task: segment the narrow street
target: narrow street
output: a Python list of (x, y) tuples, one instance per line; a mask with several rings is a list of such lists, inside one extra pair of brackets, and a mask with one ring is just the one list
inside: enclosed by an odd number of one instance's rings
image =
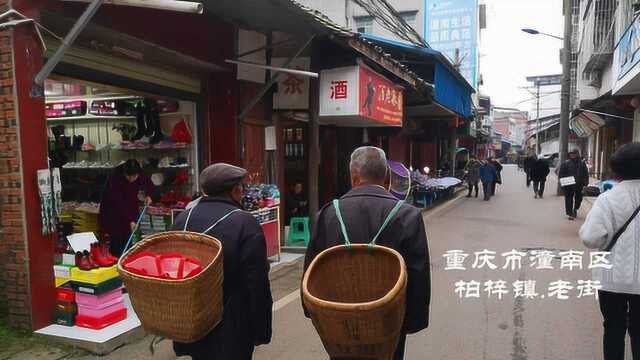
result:
[[(531, 359), (584, 360), (601, 358), (601, 319), (597, 303), (593, 297), (578, 298), (577, 280), (590, 280), (588, 251), (584, 253), (584, 270), (560, 269), (560, 259), (553, 260), (554, 270), (538, 270), (530, 268), (528, 258), (522, 261), (522, 270), (512, 271), (502, 269), (504, 261), (500, 254), (514, 249), (524, 251), (537, 248), (586, 251), (576, 236), (587, 210), (583, 209), (577, 221), (571, 222), (564, 217), (562, 198), (556, 197), (552, 188), (543, 200), (535, 200), (532, 191), (525, 187), (524, 175), (512, 166), (504, 166), (504, 184), (498, 188), (498, 194), (488, 203), (476, 198), (463, 198), (426, 215), (432, 262), (432, 287), (431, 323), (428, 330), (409, 337), (407, 348), (407, 359), (509, 359), (520, 360)], [(310, 321), (303, 317), (299, 297), (292, 293), (285, 305), (279, 301), (274, 317), (274, 335), (272, 344), (256, 351), (255, 359), (325, 359), (326, 355)], [(453, 291), (458, 280), (483, 282), (505, 280), (509, 291), (500, 301), (495, 294), (489, 300), (481, 285), (480, 298), (461, 298)], [(467, 271), (445, 271), (445, 251), (458, 249), (470, 254), (465, 263)], [(473, 252), (485, 250), (496, 251), (496, 270), (470, 270), (474, 259)], [(536, 280), (539, 297), (535, 299), (514, 298), (512, 283), (517, 280)], [(568, 293), (569, 300), (561, 300), (547, 296), (549, 283), (559, 280), (570, 281), (575, 288)], [(553, 187), (551, 179), (546, 183), (549, 188)]]

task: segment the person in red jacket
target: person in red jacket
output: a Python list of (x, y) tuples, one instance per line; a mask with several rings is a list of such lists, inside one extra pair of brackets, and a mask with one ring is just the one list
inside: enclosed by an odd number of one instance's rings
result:
[(139, 193), (143, 191), (145, 204), (150, 205), (152, 201), (151, 197), (154, 193), (156, 188), (149, 178), (142, 173), (140, 164), (135, 159), (131, 159), (114, 169), (103, 194), (100, 206), (99, 222), (102, 233), (108, 236), (110, 243), (109, 249), (111, 254), (118, 257), (122, 254), (124, 246), (131, 232), (134, 228), (140, 212), (140, 206)]

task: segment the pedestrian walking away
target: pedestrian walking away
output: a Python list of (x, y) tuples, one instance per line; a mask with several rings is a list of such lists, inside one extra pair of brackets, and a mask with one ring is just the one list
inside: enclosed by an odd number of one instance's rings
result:
[(491, 165), (488, 161), (484, 161), (479, 171), (480, 175), (480, 179), (482, 183), (483, 188), (484, 200), (488, 202), (493, 194), (493, 185), (496, 180), (498, 175), (495, 166)]
[(567, 216), (570, 220), (574, 220), (578, 215), (578, 210), (580, 209), (583, 198), (583, 189), (589, 182), (589, 176), (588, 169), (585, 163), (580, 157), (578, 150), (574, 150), (569, 153), (569, 159), (562, 164), (559, 169), (558, 176), (561, 179), (567, 179), (571, 185), (563, 186), (565, 202), (565, 211)]
[(429, 254), (424, 222), (420, 210), (407, 204), (402, 204), (396, 214), (387, 224), (386, 220), (399, 201), (383, 187), (388, 172), (385, 152), (381, 149), (369, 146), (356, 149), (351, 155), (350, 170), (352, 190), (339, 199), (339, 208), (344, 224), (343, 229), (338, 218), (335, 206), (331, 202), (323, 207), (317, 217), (317, 223), (314, 227), (305, 258), (304, 266), (305, 272), (316, 256), (326, 249), (346, 243), (343, 233), (345, 229), (352, 243), (367, 243), (374, 239), (378, 231), (383, 228), (377, 239), (376, 244), (394, 249), (401, 254), (404, 259), (408, 276), (406, 291), (406, 307), (403, 330), (393, 359), (404, 359), (406, 335), (415, 333), (427, 328), (429, 317), (430, 291), (430, 275)]
[(467, 197), (471, 197), (474, 190), (475, 190), (475, 197), (478, 197), (479, 190), (480, 172), (480, 168), (482, 164), (475, 155), (470, 155), (470, 159), (465, 166), (465, 170), (467, 178), (467, 182), (469, 190)]
[(537, 198), (543, 198), (547, 177), (550, 172), (549, 162), (541, 156), (540, 158), (536, 159), (531, 166), (530, 172), (533, 183), (534, 196), (537, 200)]
[(594, 269), (593, 280), (600, 282), (599, 298), (600, 308), (603, 318), (604, 333), (603, 342), (604, 360), (623, 360), (625, 356), (625, 339), (627, 331), (629, 332), (633, 360), (640, 360), (640, 278), (637, 273), (640, 268), (640, 254), (638, 250), (640, 241), (640, 168), (640, 142), (623, 145), (612, 157), (610, 163), (611, 169), (623, 181), (597, 198), (593, 206), (580, 230), (580, 237), (587, 248), (611, 252), (609, 259), (612, 267)]
[(497, 159), (493, 158), (491, 158), (489, 162), (495, 169), (496, 171), (496, 176), (492, 183), (491, 184), (491, 194), (493, 197), (496, 193), (497, 184), (502, 184), (502, 178), (501, 173), (503, 169), (503, 167)]
[(538, 158), (533, 155), (529, 155), (524, 159), (523, 164), (524, 169), (526, 176), (526, 186), (530, 188), (532, 180), (531, 177), (531, 173), (533, 165), (537, 160), (537, 159)]
[(268, 275), (269, 267), (263, 230), (252, 214), (241, 210), (242, 182), (247, 174), (246, 170), (229, 164), (219, 163), (205, 168), (200, 175), (200, 185), (204, 196), (190, 209), (177, 217), (174, 229), (208, 234), (220, 240), (222, 244), (224, 263), (223, 299), (224, 303), (222, 322), (202, 339), (193, 343), (182, 343), (174, 342), (174, 349), (177, 356), (189, 355), (194, 360), (242, 360), (251, 359), (255, 346), (270, 343), (272, 328), (272, 298)]

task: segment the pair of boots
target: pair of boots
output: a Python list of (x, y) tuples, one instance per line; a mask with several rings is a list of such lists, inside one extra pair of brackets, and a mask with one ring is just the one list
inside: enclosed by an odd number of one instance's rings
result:
[(112, 266), (116, 263), (118, 259), (110, 254), (108, 244), (104, 243), (101, 244), (96, 242), (91, 245), (90, 251), (85, 250), (82, 252), (76, 252), (76, 266), (82, 270), (90, 270), (102, 267), (107, 267)]
[(139, 140), (143, 137), (146, 136), (150, 138), (149, 143), (154, 145), (164, 139), (163, 135), (160, 128), (160, 119), (157, 101), (145, 99), (143, 103), (136, 104), (135, 110), (137, 125), (137, 132), (132, 138), (133, 141)]

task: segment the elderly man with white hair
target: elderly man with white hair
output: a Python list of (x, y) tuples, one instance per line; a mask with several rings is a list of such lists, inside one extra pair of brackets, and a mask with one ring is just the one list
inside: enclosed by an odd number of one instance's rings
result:
[[(394, 359), (403, 359), (406, 335), (421, 331), (428, 326), (430, 295), (430, 283), (429, 254), (425, 227), (420, 210), (408, 204), (402, 204), (397, 213), (378, 237), (377, 244), (395, 249), (403, 256), (406, 264), (408, 276), (404, 325)], [(383, 150), (372, 146), (357, 148), (351, 155), (350, 168), (352, 190), (339, 199), (339, 205), (351, 243), (369, 243), (374, 237), (399, 201), (383, 187), (388, 174), (386, 155)], [(324, 250), (334, 246), (344, 244), (345, 240), (341, 234), (341, 227), (334, 207), (330, 202), (320, 210), (305, 257), (305, 271), (316, 256)]]

